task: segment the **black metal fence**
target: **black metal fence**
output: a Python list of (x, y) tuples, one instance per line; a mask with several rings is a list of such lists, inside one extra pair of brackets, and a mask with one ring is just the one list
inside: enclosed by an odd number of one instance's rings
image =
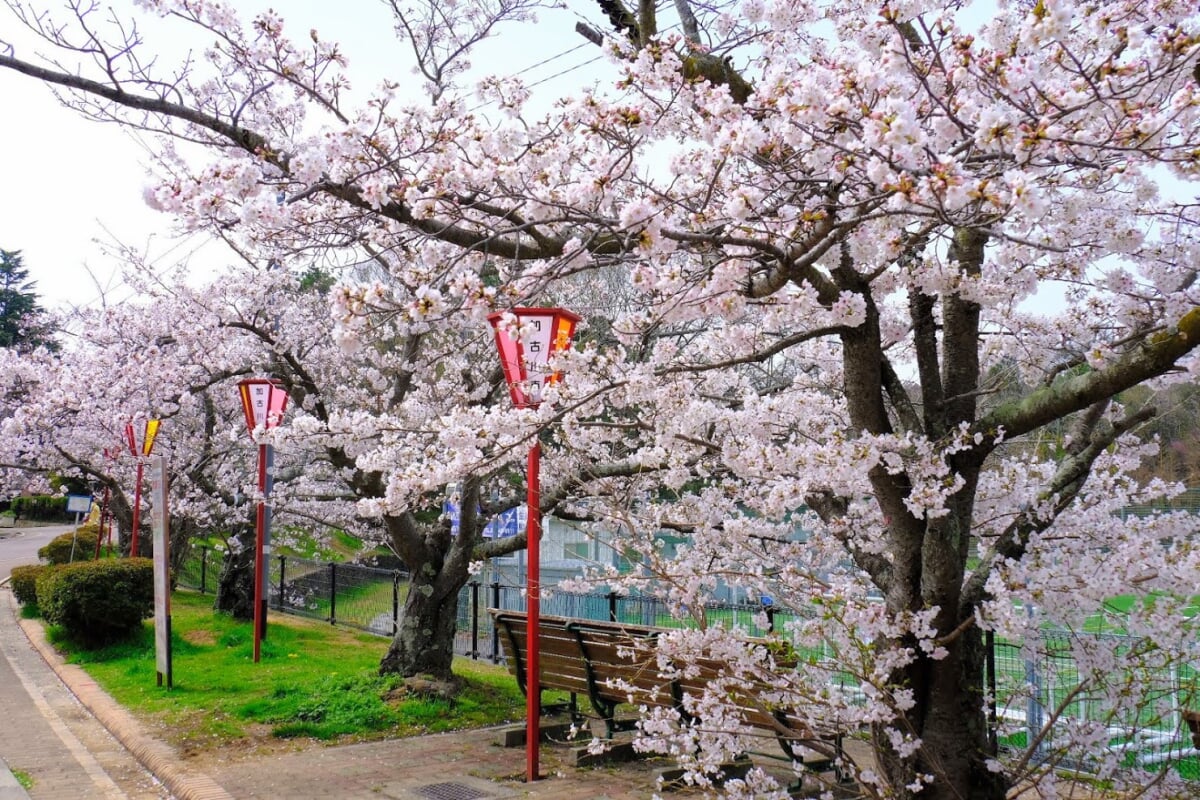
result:
[[(272, 610), (327, 622), (389, 637), (396, 631), (410, 584), (408, 572), (345, 563), (321, 562), (285, 556), (269, 558), (268, 601)], [(525, 587), (498, 582), (471, 581), (461, 590), (458, 605), (456, 652), (474, 659), (500, 660), (500, 644), (486, 608), (526, 611)], [(586, 619), (615, 621), (658, 627), (675, 627), (684, 624), (670, 614), (665, 604), (655, 597), (614, 593), (575, 593), (544, 586), (540, 606), (542, 614)], [(177, 572), (177, 585), (206, 593), (216, 591), (224, 552), (202, 546)], [(709, 618), (719, 617), (743, 627), (753, 635), (763, 635), (774, 627), (774, 609), (765, 606), (711, 603), (704, 609)]]
[[(384, 636), (395, 634), (410, 584), (408, 572), (343, 563), (319, 562), (283, 556), (271, 558), (268, 597), (271, 610), (320, 620)], [(1084, 699), (1070, 699), (1079, 677), (1066, 642), (1056, 642), (1049, 632), (1036, 656), (1026, 652), (1017, 644), (994, 641), (985, 683), (998, 702), (993, 722), (1004, 743), (1023, 748), (1026, 742), (1038, 742), (1038, 756), (1053, 744), (1055, 719), (1088, 719), (1098, 711), (1098, 704)], [(500, 643), (487, 608), (526, 611), (525, 587), (474, 580), (463, 587), (459, 596), (455, 648), (456, 654), (497, 663), (502, 659)], [(615, 593), (575, 593), (544, 586), (540, 610), (547, 615), (622, 622), (655, 627), (677, 627), (685, 624), (656, 597)], [(763, 635), (790, 620), (790, 613), (764, 605), (705, 604), (704, 615), (742, 628), (752, 635)], [(1195, 750), (1180, 750), (1178, 710), (1183, 697), (1171, 696), (1164, 699), (1173, 712), (1152, 721), (1131, 719), (1125, 725), (1151, 735), (1146, 759), (1193, 755)], [(206, 592), (215, 592), (223, 553), (202, 547), (178, 572), (178, 585)], [(1200, 684), (1195, 670), (1185, 667), (1186, 675), (1175, 674), (1165, 694), (1178, 695), (1181, 684)]]

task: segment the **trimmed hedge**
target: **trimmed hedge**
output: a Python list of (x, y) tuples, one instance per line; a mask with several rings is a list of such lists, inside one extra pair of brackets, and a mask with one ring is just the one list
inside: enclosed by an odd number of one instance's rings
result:
[(38, 557), (55, 565), (81, 561), (91, 560), (95, 557), (96, 546), (99, 536), (99, 525), (82, 525), (73, 533), (69, 532), (56, 537), (38, 550)]
[(18, 520), (22, 519), (44, 521), (56, 521), (71, 520), (71, 516), (67, 511), (67, 497), (63, 495), (36, 495), (15, 497), (11, 500), (10, 509)]
[(147, 558), (128, 558), (117, 560), (103, 560), (72, 563), (43, 574), (38, 578), (36, 588), (39, 611), (49, 623), (62, 626), (73, 639), (86, 647), (99, 647), (120, 639), (141, 627), (142, 620), (153, 615), (154, 602), (153, 561)]
[(40, 576), (48, 570), (56, 569), (56, 565), (42, 564), (35, 565), (23, 565), (12, 568), (10, 585), (16, 599), (23, 605), (29, 605), (37, 602), (36, 583)]

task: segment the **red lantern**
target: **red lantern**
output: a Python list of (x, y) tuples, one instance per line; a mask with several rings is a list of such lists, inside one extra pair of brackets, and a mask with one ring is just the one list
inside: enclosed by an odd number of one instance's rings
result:
[(135, 458), (139, 456), (147, 457), (151, 455), (156, 436), (161, 423), (159, 419), (148, 419), (145, 423), (143, 438), (141, 448), (137, 445), (133, 424), (127, 423), (125, 430), (127, 444), (130, 452)]
[(517, 408), (536, 407), (541, 401), (544, 388), (558, 382), (561, 373), (549, 371), (548, 362), (552, 356), (570, 347), (579, 316), (562, 308), (515, 308), (510, 311), (492, 313), (488, 318), (495, 331), (495, 337), (511, 399)]
[(254, 430), (260, 426), (268, 430), (278, 425), (285, 411), (289, 399), (279, 380), (260, 378), (242, 380), (238, 385), (243, 408), (249, 432), (253, 435)]
[[(266, 632), (267, 604), (265, 588), (266, 571), (265, 554), (267, 532), (266, 496), (268, 491), (267, 465), (269, 460), (267, 443), (260, 443), (258, 447), (258, 489), (261, 496), (256, 509), (255, 572), (254, 585), (254, 612), (253, 663), (259, 663), (261, 653), (261, 642)], [(288, 395), (278, 380), (256, 378), (239, 381), (239, 392), (249, 432), (253, 436), (255, 429), (261, 427), (267, 430), (275, 427), (280, 423), (288, 401)]]
[(128, 422), (125, 428), (126, 442), (130, 452), (137, 460), (137, 467), (134, 500), (132, 512), (132, 527), (130, 543), (130, 557), (137, 557), (139, 553), (139, 541), (141, 490), (144, 474), (144, 463), (141, 457), (147, 457), (151, 455), (156, 436), (160, 426), (160, 419), (148, 419), (145, 424), (142, 444), (139, 449), (136, 439), (133, 424)]
[[(553, 355), (569, 348), (579, 316), (560, 308), (516, 308), (508, 312), (492, 313), (488, 318), (495, 331), (495, 337), (511, 399), (517, 408), (533, 408), (541, 403), (544, 387), (558, 383), (560, 374), (549, 369), (548, 362)], [(540, 445), (535, 437), (528, 456), (527, 525), (527, 548), (528, 560), (526, 598), (527, 602), (526, 717), (526, 780), (531, 783), (539, 778), (539, 740), (540, 694), (538, 690), (540, 670), (538, 630), (540, 615)]]

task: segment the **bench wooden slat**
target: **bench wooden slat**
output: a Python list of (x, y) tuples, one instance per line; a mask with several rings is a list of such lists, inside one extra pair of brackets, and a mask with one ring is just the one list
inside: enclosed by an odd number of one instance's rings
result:
[[(689, 662), (685, 676), (674, 680), (663, 677), (656, 666), (655, 640), (662, 630), (618, 623), (541, 616), (539, 627), (539, 690), (554, 689), (587, 695), (598, 717), (604, 721), (610, 737), (616, 728), (615, 707), (624, 703), (674, 708), (688, 719), (684, 701), (687, 696), (700, 697), (708, 686), (726, 674), (724, 664), (711, 658)], [(789, 758), (802, 761), (795, 748), (803, 747), (826, 756), (822, 761), (804, 763), (814, 768), (836, 767), (833, 759), (842, 755), (840, 732), (816, 732), (792, 709), (767, 709), (753, 699), (771, 688), (766, 683), (740, 684), (735, 698), (738, 716), (747, 728), (771, 734)], [(489, 609), (499, 630), (511, 671), (525, 692), (524, 664), (527, 647), (526, 613)], [(782, 669), (796, 669), (799, 665), (783, 658), (778, 662)]]

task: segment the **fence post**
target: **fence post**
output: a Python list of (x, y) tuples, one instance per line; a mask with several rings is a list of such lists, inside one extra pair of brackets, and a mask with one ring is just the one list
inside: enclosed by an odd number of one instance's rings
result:
[(398, 633), (399, 597), (400, 573), (394, 570), (393, 577), (392, 607), (393, 637)]
[(336, 562), (329, 562), (330, 574), (330, 617), (329, 621), (331, 625), (336, 625)]
[[(491, 662), (494, 664), (499, 662), (499, 639), (497, 626), (493, 625), (491, 631)], [(500, 609), (500, 582), (497, 580), (491, 584), (492, 592), (492, 607)]]
[(278, 610), (282, 612), (284, 608), (285, 565), (286, 561), (286, 556), (280, 554), (279, 559), (279, 575), (278, 598)]
[(989, 715), (989, 744), (992, 752), (996, 752), (998, 745), (998, 719), (996, 694), (997, 690), (996, 681), (996, 660), (994, 631), (988, 630), (985, 634), (985, 652)]
[(479, 622), (479, 587), (480, 585), (478, 581), (470, 581), (471, 593), (471, 656), (472, 660), (478, 660), (479, 655), (478, 648)]
[(200, 590), (203, 595), (206, 591), (206, 576), (207, 558), (208, 546), (201, 546), (200, 584)]
[(1034, 763), (1038, 763), (1046, 745), (1045, 740), (1041, 736), (1045, 722), (1044, 711), (1041, 699), (1043, 685), (1041, 676), (1036, 659), (1038, 654), (1036, 652), (1025, 661), (1025, 682), (1029, 688), (1030, 694), (1027, 700), (1026, 718), (1027, 740), (1029, 744), (1037, 743), (1034, 749)]
[(618, 595), (615, 591), (611, 591), (607, 594), (609, 617), (609, 622), (616, 622), (618, 618), (617, 615), (617, 599)]

